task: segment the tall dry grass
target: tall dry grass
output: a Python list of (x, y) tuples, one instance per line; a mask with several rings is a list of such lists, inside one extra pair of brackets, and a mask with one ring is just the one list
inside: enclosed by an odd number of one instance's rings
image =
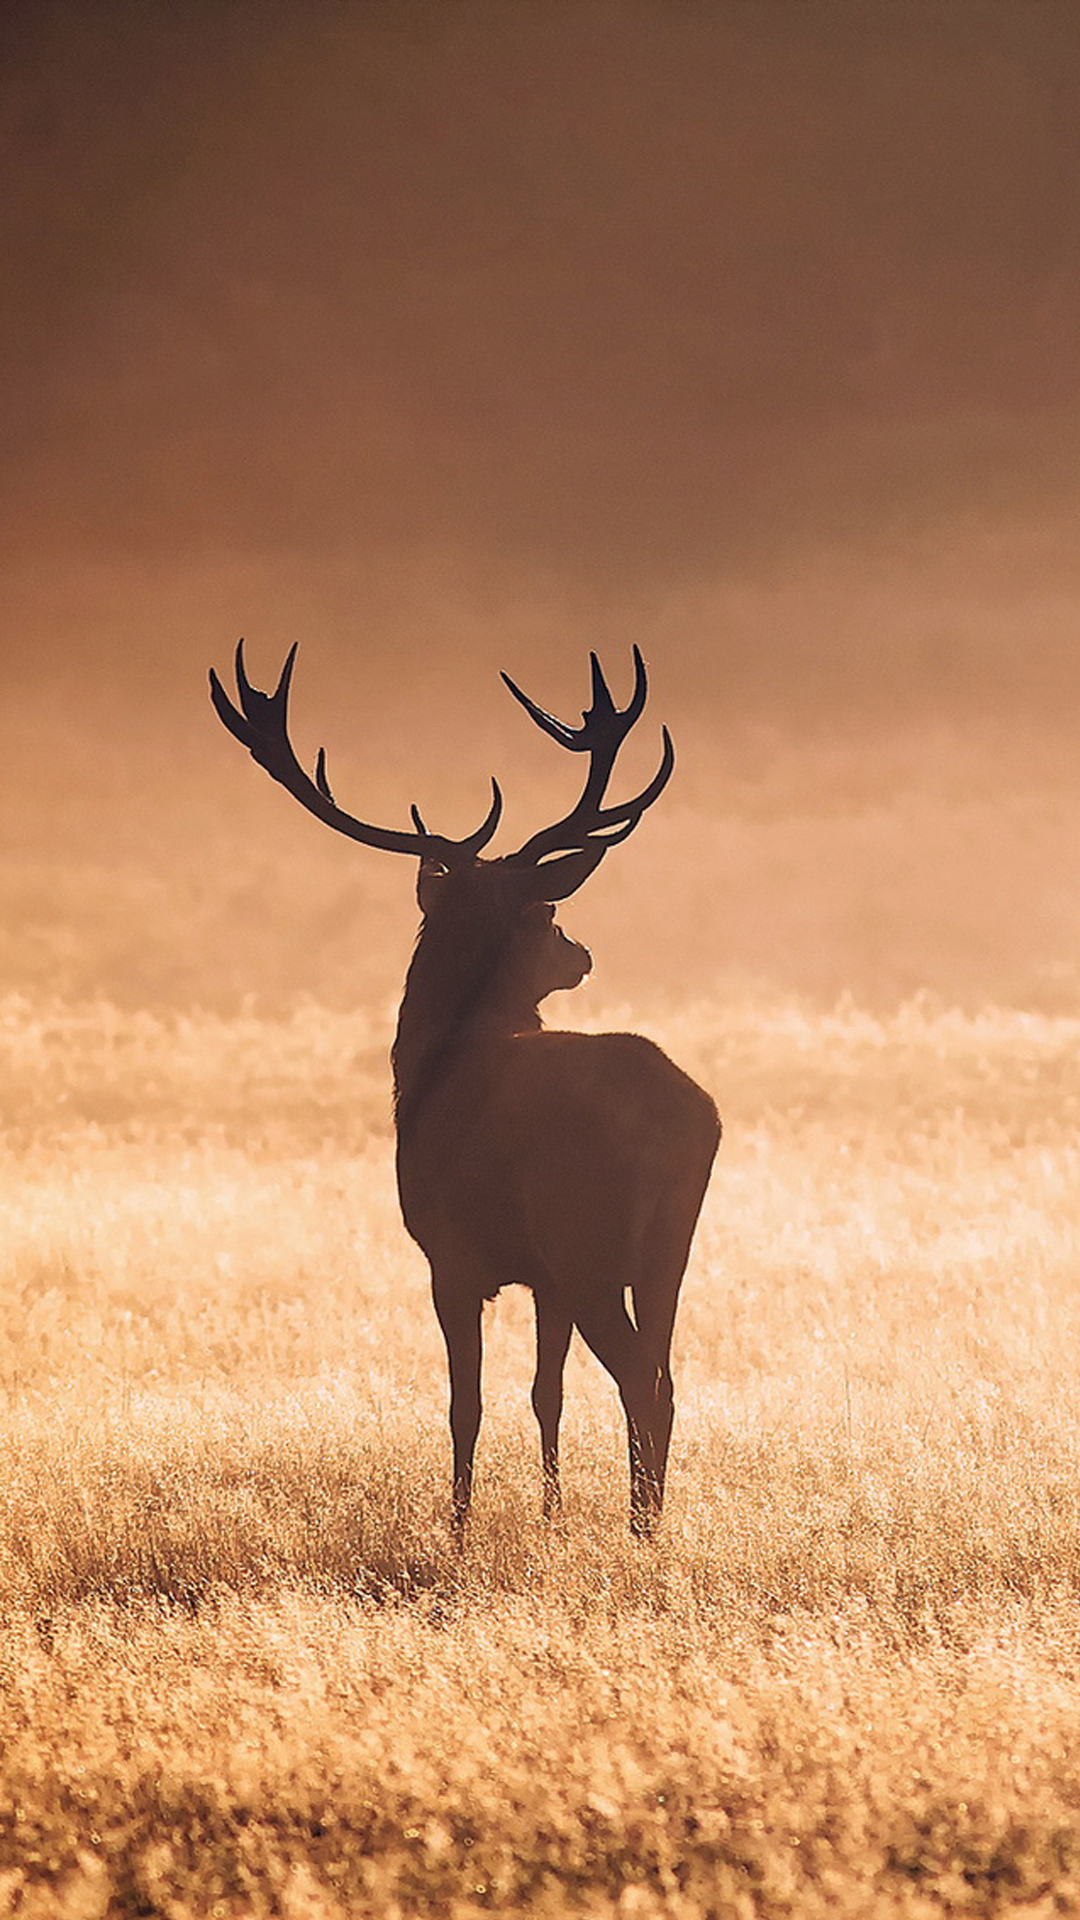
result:
[(733, 1113), (686, 1284), (676, 1355), (679, 1406), (669, 1509), (654, 1547), (629, 1540), (621, 1424), (613, 1388), (587, 1355), (571, 1355), (565, 1441), (568, 1506), (561, 1528), (540, 1526), (538, 1447), (529, 1407), (530, 1305), (512, 1290), (490, 1312), (478, 1504), (465, 1553), (448, 1536), (444, 1365), (421, 1262), (401, 1232), (393, 1193), (382, 1024), (308, 1005), (280, 1017), (182, 1015), (12, 997), (0, 1006), (3, 1059), (0, 1574), (0, 1910), (34, 1916), (504, 1913), (676, 1915), (1067, 1911), (1080, 1900), (1080, 1272), (1080, 1019), (999, 1009), (963, 1014), (922, 997), (883, 1015), (844, 1001), (826, 1013), (793, 1001), (703, 1002), (650, 1027)]

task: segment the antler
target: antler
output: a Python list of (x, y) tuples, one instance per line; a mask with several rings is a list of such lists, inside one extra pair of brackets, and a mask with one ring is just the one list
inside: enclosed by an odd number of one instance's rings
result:
[(289, 650), (275, 691), (270, 696), (250, 684), (244, 668), (242, 638), (236, 648), (235, 668), (240, 708), (233, 705), (212, 668), (209, 675), (212, 704), (224, 725), (248, 749), (254, 759), (310, 812), (329, 826), (355, 840), (378, 849), (408, 854), (452, 866), (473, 859), (494, 835), (502, 810), (502, 796), (497, 782), (492, 778), (493, 799), (486, 820), (474, 833), (459, 841), (428, 832), (415, 808), (411, 811), (417, 830), (412, 832), (381, 828), (355, 819), (336, 805), (326, 774), (325, 751), (319, 748), (313, 781), (300, 764), (288, 736), (288, 698), (297, 649), (296, 643)]
[(663, 751), (660, 767), (651, 782), (632, 799), (614, 806), (601, 805), (620, 749), (644, 709), (648, 690), (645, 665), (637, 645), (633, 645), (635, 688), (626, 709), (616, 708), (596, 654), (591, 652), (592, 705), (582, 714), (582, 726), (573, 729), (538, 706), (503, 672), (504, 683), (538, 726), (569, 751), (589, 753), (590, 763), (583, 791), (574, 808), (559, 821), (535, 834), (509, 859), (512, 865), (531, 866), (556, 853), (593, 851), (598, 859), (609, 847), (626, 838), (666, 786), (674, 766), (674, 749), (666, 726), (662, 729)]

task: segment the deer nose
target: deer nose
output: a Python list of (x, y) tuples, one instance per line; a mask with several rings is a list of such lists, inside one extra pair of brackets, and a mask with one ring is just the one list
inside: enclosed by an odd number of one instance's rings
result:
[(593, 960), (590, 950), (579, 943), (578, 949), (580, 954), (583, 971), (582, 978), (590, 974), (593, 968)]

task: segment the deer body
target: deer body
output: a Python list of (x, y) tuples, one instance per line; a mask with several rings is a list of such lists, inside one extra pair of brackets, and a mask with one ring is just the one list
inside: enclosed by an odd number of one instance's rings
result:
[(313, 784), (287, 745), (286, 708), (292, 653), (273, 697), (249, 686), (238, 649), (239, 713), (212, 676), (215, 706), (223, 720), (268, 770), (329, 824), (369, 843), (419, 855), (420, 934), (406, 981), (393, 1053), (398, 1185), (404, 1222), (430, 1263), (435, 1308), (446, 1344), (450, 1371), (454, 1523), (460, 1531), (469, 1511), (480, 1404), (482, 1306), (506, 1284), (523, 1283), (535, 1296), (538, 1353), (532, 1400), (541, 1430), (545, 1515), (560, 1504), (558, 1441), (564, 1363), (575, 1325), (618, 1385), (628, 1425), (632, 1528), (650, 1534), (661, 1509), (673, 1411), (670, 1350), (679, 1289), (721, 1130), (713, 1101), (651, 1042), (633, 1034), (586, 1035), (544, 1029), (538, 1007), (550, 993), (577, 987), (591, 969), (591, 955), (556, 926), (553, 902), (576, 890), (615, 841), (624, 838), (665, 784), (674, 758), (666, 735), (662, 767), (648, 789), (620, 807), (601, 806), (618, 747), (645, 704), (645, 670), (635, 649), (636, 691), (628, 709), (615, 709), (594, 656), (594, 703), (580, 730), (569, 730), (510, 687), (545, 731), (591, 758), (584, 794), (570, 815), (503, 860), (479, 858), (499, 819), (498, 787), (484, 828), (460, 844), (429, 834), (414, 809), (414, 835), (372, 828), (340, 812), (330, 792), (321, 753)]

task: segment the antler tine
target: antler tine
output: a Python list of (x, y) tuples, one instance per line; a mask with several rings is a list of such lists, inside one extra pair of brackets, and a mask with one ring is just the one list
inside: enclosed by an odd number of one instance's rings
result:
[(644, 711), (648, 690), (647, 673), (641, 651), (635, 643), (632, 650), (635, 676), (633, 692), (626, 708), (616, 707), (596, 652), (590, 652), (592, 702), (575, 729), (546, 712), (521, 691), (505, 672), (501, 678), (537, 724), (570, 751), (590, 753), (590, 767), (580, 799), (563, 819), (534, 835), (510, 858), (515, 864), (532, 865), (551, 853), (609, 846), (627, 837), (667, 784), (674, 766), (674, 749), (666, 727), (662, 730), (663, 748), (661, 763), (653, 779), (634, 799), (606, 808), (602, 804), (621, 745)]
[(584, 743), (580, 737), (583, 729), (573, 729), (544, 710), (517, 686), (508, 674), (501, 672), (501, 677), (506, 686), (538, 726), (560, 744), (572, 751), (583, 750)]
[(595, 651), (590, 651), (589, 658), (590, 662), (592, 703), (589, 709), (583, 712), (583, 731), (587, 731), (590, 721), (594, 724), (603, 716), (609, 716), (617, 711), (598, 656)]
[(635, 724), (645, 707), (648, 689), (647, 675), (643, 657), (638, 646), (635, 642), (632, 647), (632, 653), (635, 670), (635, 687), (626, 714), (629, 725)]
[(404, 853), (453, 865), (475, 857), (493, 836), (502, 813), (502, 797), (497, 781), (492, 780), (492, 802), (483, 824), (472, 834), (458, 841), (428, 832), (414, 808), (415, 833), (381, 828), (356, 819), (337, 806), (327, 777), (325, 750), (318, 749), (314, 780), (304, 771), (288, 738), (288, 701), (298, 644), (289, 649), (273, 694), (267, 694), (250, 683), (245, 669), (242, 638), (236, 648), (235, 669), (239, 706), (234, 705), (212, 668), (209, 677), (212, 703), (221, 721), (263, 768), (317, 818), (348, 837), (381, 850)]

